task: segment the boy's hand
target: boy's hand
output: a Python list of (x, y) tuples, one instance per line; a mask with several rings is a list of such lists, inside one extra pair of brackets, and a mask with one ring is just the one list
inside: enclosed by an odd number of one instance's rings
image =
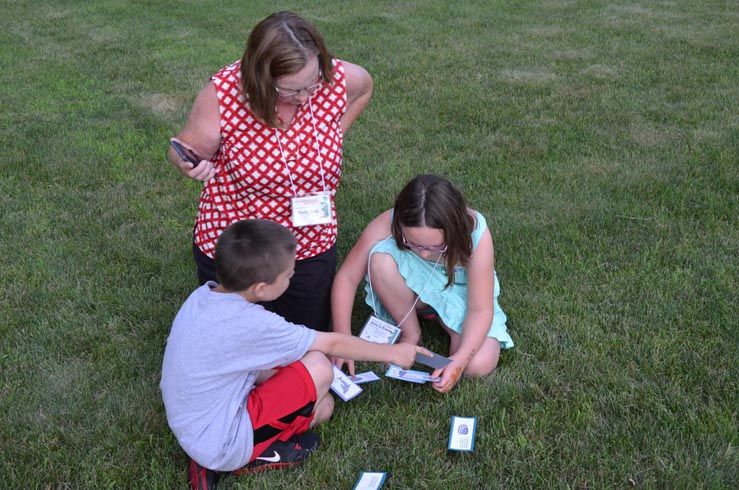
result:
[(405, 343), (401, 343), (390, 346), (393, 352), (392, 364), (394, 364), (404, 369), (410, 369), (414, 362), (416, 354), (420, 353), (430, 357), (434, 354), (427, 349), (413, 344)]
[(350, 377), (355, 377), (355, 366), (353, 360), (348, 360), (340, 358), (336, 358), (332, 357), (331, 359), (334, 365), (336, 365), (338, 369), (342, 370), (344, 363), (346, 363)]

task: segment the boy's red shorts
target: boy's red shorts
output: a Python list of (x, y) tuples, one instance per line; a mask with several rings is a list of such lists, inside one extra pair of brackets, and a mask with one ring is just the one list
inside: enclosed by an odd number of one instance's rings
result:
[(247, 398), (246, 408), (250, 416), (254, 432), (254, 447), (249, 463), (262, 454), (273, 441), (278, 440), (284, 441), (295, 435), (307, 431), (313, 418), (313, 411), (317, 397), (314, 382), (302, 362), (298, 361), (280, 369), (264, 383), (255, 387), (250, 393)]

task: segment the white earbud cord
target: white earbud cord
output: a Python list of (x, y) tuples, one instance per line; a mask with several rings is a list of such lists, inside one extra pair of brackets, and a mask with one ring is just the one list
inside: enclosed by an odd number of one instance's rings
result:
[[(316, 151), (318, 160), (323, 192), (328, 192), (326, 188), (325, 173), (323, 163), (324, 159), (318, 143), (318, 133), (311, 101), (309, 97), (307, 103), (308, 103), (314, 135), (313, 149)], [(275, 138), (277, 141), (282, 160), (284, 171), (287, 175), (293, 190), (294, 197), (298, 197), (298, 193), (297, 188), (294, 182), (288, 165), (288, 161), (281, 142), (280, 133), (286, 134), (286, 132), (275, 127)], [(298, 133), (298, 144), (301, 136)]]
[[(370, 251), (368, 258), (367, 274), (368, 278), (368, 284), (370, 288), (370, 293), (374, 315), (379, 318), (377, 307), (376, 298), (372, 287), (370, 269), (371, 256), (377, 247), (392, 237), (392, 234), (376, 244)], [(410, 309), (402, 319), (396, 326), (400, 328), (403, 323), (415, 310), (415, 308), (420, 299), (421, 294), (424, 292), (430, 281), (428, 279), (421, 290), (417, 295), (416, 299)], [(443, 255), (441, 253), (434, 264), (434, 270), (439, 263)], [(430, 280), (431, 275), (430, 273), (429, 278)]]

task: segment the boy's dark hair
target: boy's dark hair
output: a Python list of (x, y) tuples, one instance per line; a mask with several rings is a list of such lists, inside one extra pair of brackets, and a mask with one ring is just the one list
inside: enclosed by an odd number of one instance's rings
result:
[(447, 288), (454, 283), (454, 268), (456, 264), (467, 265), (472, 253), (472, 243), (471, 234), (475, 226), (473, 217), (469, 214), (465, 198), (448, 180), (431, 174), (417, 176), (404, 187), (396, 198), (391, 227), (393, 236), (399, 248), (404, 249), (401, 226), (408, 227), (428, 227), (442, 230), (447, 248), (444, 258), (448, 280)]
[(296, 239), (290, 230), (275, 222), (266, 220), (242, 220), (232, 224), (223, 231), (217, 241), (215, 255), (216, 272), (220, 284), (230, 291), (242, 291), (259, 282), (272, 283), (288, 266), (291, 258), (295, 257)]

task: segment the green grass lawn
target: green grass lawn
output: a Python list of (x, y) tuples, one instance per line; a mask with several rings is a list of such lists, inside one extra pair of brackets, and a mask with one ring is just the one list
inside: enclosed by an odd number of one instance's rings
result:
[[(336, 56), (362, 65), (373, 75), (376, 91), (369, 107), (346, 136), (344, 175), (338, 198), (341, 256), (345, 255), (367, 222), (391, 204), (396, 193), (414, 174), (432, 172), (450, 178), (488, 219), (496, 248), (496, 265), (515, 349), (503, 353), (498, 370), (487, 379), (465, 380), (447, 396), (421, 386), (384, 379), (347, 404), (338, 400), (334, 418), (318, 430), (325, 444), (307, 463), (291, 470), (222, 480), (224, 489), (351, 489), (362, 471), (387, 471), (386, 489), (569, 488), (739, 488), (739, 315), (736, 292), (739, 269), (739, 6), (734, 1), (505, 1), (251, 2), (62, 1), (3, 2), (0, 23), (0, 273), (0, 488), (186, 488), (186, 458), (168, 428), (158, 387), (164, 344), (178, 306), (197, 285), (189, 246), (199, 185), (180, 176), (165, 159), (168, 138), (182, 129), (196, 92), (217, 69), (241, 56), (249, 29), (273, 10), (293, 9), (318, 25)], [(462, 454), (445, 449), (453, 415), (478, 417), (475, 452)], [(422, 344), (445, 353), (445, 335), (429, 323)], [(355, 320), (357, 331), (369, 312), (358, 297)], [(363, 364), (358, 368), (385, 372), (381, 365)]]

